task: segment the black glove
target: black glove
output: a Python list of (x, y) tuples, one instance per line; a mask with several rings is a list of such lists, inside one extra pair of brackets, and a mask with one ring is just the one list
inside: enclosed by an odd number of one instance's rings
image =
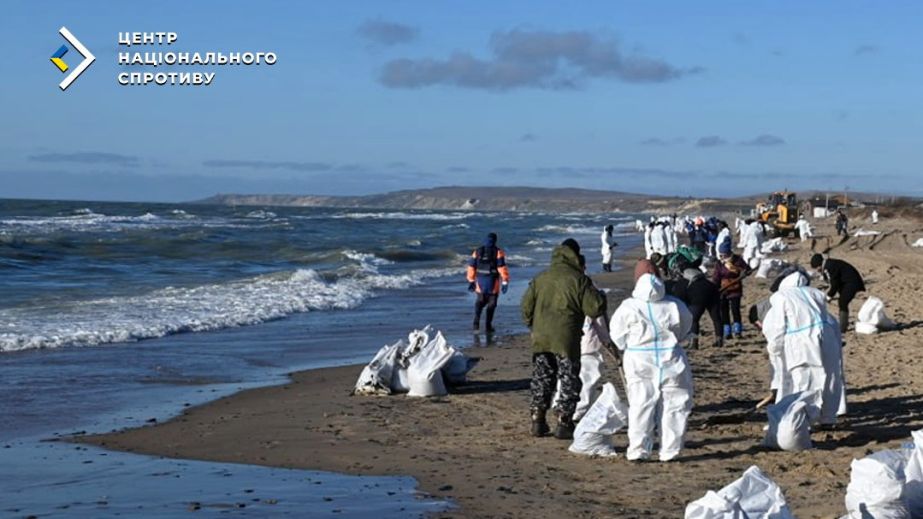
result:
[(475, 292), (476, 288), (476, 283), (474, 282), (470, 282), (468, 286), (468, 291), (471, 292)]

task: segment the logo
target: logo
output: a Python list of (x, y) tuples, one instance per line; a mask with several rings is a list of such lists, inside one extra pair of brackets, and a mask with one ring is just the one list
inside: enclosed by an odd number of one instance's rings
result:
[[(74, 81), (96, 60), (95, 56), (65, 27), (61, 27), (59, 32), (62, 36), (84, 59), (61, 82), (59, 86), (62, 91), (66, 90), (70, 85)], [(67, 72), (70, 68), (68, 64), (61, 59), (68, 51), (67, 45), (62, 45), (50, 58), (51, 62), (63, 73)]]

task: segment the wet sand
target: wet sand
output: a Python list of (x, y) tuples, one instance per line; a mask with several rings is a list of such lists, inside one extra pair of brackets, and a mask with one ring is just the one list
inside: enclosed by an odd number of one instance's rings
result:
[[(923, 343), (923, 312), (919, 309), (923, 288), (923, 251), (908, 246), (923, 234), (923, 225), (914, 220), (885, 220), (874, 228), (886, 232), (880, 237), (851, 238), (840, 244), (829, 225), (820, 225), (814, 248), (851, 262), (864, 274), (870, 294), (883, 298), (889, 315), (903, 328), (873, 336), (846, 335), (845, 355), (849, 411), (836, 430), (813, 433), (816, 449), (801, 453), (770, 452), (760, 447), (765, 413), (746, 414), (768, 391), (768, 364), (762, 337), (747, 324), (744, 338), (719, 349), (710, 347), (712, 336), (703, 337), (701, 349), (690, 352), (696, 387), (695, 405), (682, 457), (674, 462), (633, 464), (623, 459), (588, 459), (567, 453), (567, 441), (529, 437), (528, 396), (530, 353), (527, 336), (505, 337), (489, 348), (475, 348), (468, 353), (483, 357), (466, 384), (445, 398), (353, 397), (349, 395), (362, 366), (351, 366), (295, 373), (287, 385), (250, 390), (192, 409), (166, 423), (105, 435), (82, 437), (80, 441), (126, 451), (173, 457), (330, 471), (362, 475), (410, 475), (418, 478), (422, 492), (453, 499), (459, 506), (439, 517), (681, 517), (687, 503), (736, 479), (748, 466), (756, 464), (780, 485), (797, 517), (838, 517), (846, 511), (843, 503), (851, 459), (907, 441), (911, 430), (923, 428), (923, 366), (919, 345)], [(610, 288), (610, 312), (631, 285), (631, 267), (612, 273), (593, 276), (599, 285)], [(791, 250), (776, 257), (808, 264), (812, 244), (790, 240)], [(744, 307), (768, 295), (768, 280), (747, 280)], [(623, 431), (614, 438), (621, 452), (627, 442)], [(851, 308), (853, 320), (865, 297), (861, 294)], [(616, 378), (611, 362), (605, 369), (610, 379)], [(504, 312), (501, 319), (519, 318), (513, 311)], [(711, 325), (705, 318), (702, 329), (710, 333)]]

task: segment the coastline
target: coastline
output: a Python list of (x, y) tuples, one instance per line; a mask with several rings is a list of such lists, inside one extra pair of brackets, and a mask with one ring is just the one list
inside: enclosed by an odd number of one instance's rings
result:
[[(696, 385), (695, 408), (690, 421), (686, 447), (677, 463), (631, 464), (622, 457), (606, 460), (581, 458), (567, 452), (568, 442), (528, 436), (528, 382), (530, 371), (528, 336), (503, 337), (492, 347), (468, 351), (483, 358), (467, 384), (446, 397), (420, 400), (397, 396), (380, 398), (348, 396), (362, 366), (348, 366), (293, 373), (289, 383), (246, 391), (188, 410), (167, 423), (73, 440), (113, 449), (161, 456), (330, 471), (359, 475), (409, 475), (417, 478), (421, 491), (435, 497), (452, 499), (458, 507), (438, 515), (448, 517), (502, 517), (567, 515), (581, 517), (678, 517), (687, 503), (736, 479), (749, 465), (757, 464), (781, 486), (795, 513), (802, 517), (838, 517), (842, 512), (851, 459), (907, 441), (910, 430), (923, 428), (923, 414), (913, 410), (923, 396), (923, 382), (913, 348), (923, 337), (919, 326), (873, 336), (848, 335), (845, 356), (851, 411), (837, 430), (813, 434), (816, 450), (800, 453), (772, 452), (759, 448), (765, 416), (757, 413), (742, 420), (713, 420), (716, 416), (739, 417), (766, 393), (768, 370), (762, 338), (749, 327), (744, 339), (721, 349), (710, 348), (710, 336), (703, 339), (704, 348), (690, 353)], [(871, 293), (883, 298), (893, 319), (906, 323), (915, 317), (916, 295), (923, 287), (923, 274), (917, 254), (898, 242), (898, 235), (871, 246), (857, 237), (833, 250), (867, 273)], [(610, 311), (626, 293), (636, 252), (627, 251), (616, 273), (592, 276), (600, 286), (610, 288)], [(754, 280), (747, 285), (744, 304), (751, 304), (768, 293), (768, 283)], [(796, 243), (780, 257), (805, 263), (811, 252), (806, 244)], [(615, 436), (615, 446), (622, 452), (626, 444), (624, 432)], [(606, 379), (613, 376), (611, 363), (603, 369)], [(901, 272), (901, 279), (890, 277), (895, 267)], [(710, 332), (710, 323), (703, 319), (703, 329)], [(821, 234), (832, 234), (826, 225)]]

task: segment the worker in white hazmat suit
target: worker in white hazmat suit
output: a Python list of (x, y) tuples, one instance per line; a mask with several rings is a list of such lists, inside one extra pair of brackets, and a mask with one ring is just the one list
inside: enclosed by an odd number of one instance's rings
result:
[(661, 222), (655, 224), (651, 230), (651, 247), (652, 253), (658, 253), (663, 256), (668, 253), (668, 248), (667, 235), (665, 229), (665, 225)]
[(878, 224), (879, 220), (879, 214), (876, 209), (873, 209), (872, 213), (871, 214), (872, 223), (874, 224)]
[(580, 377), (582, 384), (579, 401), (573, 416), (575, 421), (580, 420), (586, 413), (602, 392), (602, 378), (601, 367), (604, 361), (603, 354), (603, 348), (607, 347), (610, 341), (606, 316), (606, 311), (600, 316), (594, 319), (586, 317), (583, 327), (583, 335), (581, 340)]
[(655, 226), (652, 222), (645, 227), (644, 234), (644, 244), (645, 248), (646, 258), (649, 259), (653, 253), (651, 241), (651, 237), (653, 230)]
[(651, 455), (656, 428), (660, 433), (660, 461), (668, 461), (676, 457), (682, 449), (687, 421), (693, 405), (693, 388), (692, 375), (685, 352), (679, 343), (691, 332), (692, 315), (682, 301), (666, 296), (663, 282), (651, 274), (643, 274), (638, 280), (630, 298), (625, 299), (612, 316), (609, 327), (611, 340), (622, 352), (629, 404), (628, 449), (626, 456), (629, 460), (648, 459)]
[(613, 248), (618, 245), (613, 235), (614, 230), (614, 226), (610, 224), (611, 225), (606, 225), (601, 235), (601, 243), (602, 267), (604, 272), (611, 272), (612, 252)]
[(758, 221), (752, 221), (748, 226), (742, 257), (748, 264), (752, 268), (757, 268), (753, 260), (762, 257), (761, 248), (764, 238), (763, 229), (762, 224)]
[(804, 215), (800, 215), (798, 220), (794, 226), (797, 231), (798, 232), (802, 242), (814, 236), (813, 235), (811, 227), (807, 220), (804, 217)]
[(839, 323), (828, 313), (825, 294), (820, 290), (809, 287), (807, 278), (799, 271), (786, 277), (770, 300), (771, 307), (764, 318), (762, 331), (765, 337), (773, 371), (771, 387), (776, 390), (776, 402), (793, 393), (819, 390), (819, 401), (814, 403), (821, 411), (819, 419), (821, 424), (835, 424), (838, 416), (846, 413), (845, 384), (842, 356), (842, 345)]

